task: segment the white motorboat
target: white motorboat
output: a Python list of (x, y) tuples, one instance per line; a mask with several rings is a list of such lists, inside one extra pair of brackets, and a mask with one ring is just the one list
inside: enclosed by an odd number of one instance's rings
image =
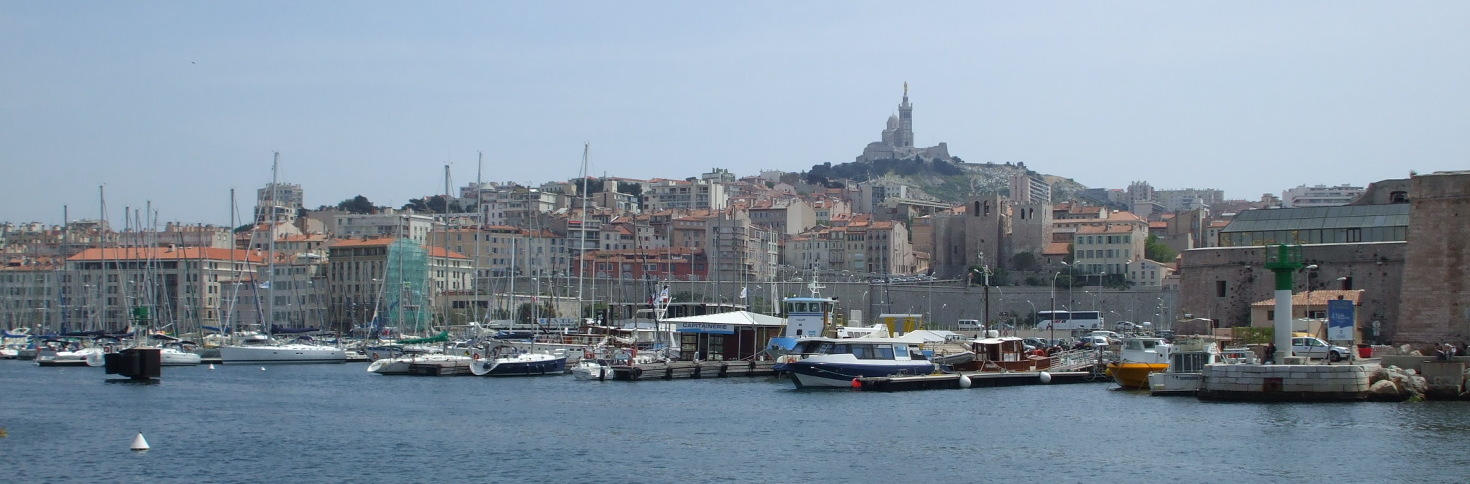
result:
[(865, 377), (883, 377), (903, 375), (923, 375), (933, 373), (937, 367), (926, 358), (919, 344), (905, 340), (892, 338), (804, 338), (798, 341), (792, 352), (785, 355), (784, 361), (776, 364), (773, 369), (786, 372), (790, 375), (797, 388), (820, 387), (844, 388), (850, 387), (853, 379)]
[(610, 362), (605, 360), (600, 359), (583, 357), (572, 366), (571, 372), (576, 380), (602, 381), (611, 376), (612, 372)]

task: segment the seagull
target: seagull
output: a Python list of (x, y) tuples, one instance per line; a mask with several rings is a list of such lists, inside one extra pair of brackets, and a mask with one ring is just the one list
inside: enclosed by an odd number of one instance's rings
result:
[(266, 371), (266, 368), (265, 367), (261, 367), (260, 370), (262, 371)]

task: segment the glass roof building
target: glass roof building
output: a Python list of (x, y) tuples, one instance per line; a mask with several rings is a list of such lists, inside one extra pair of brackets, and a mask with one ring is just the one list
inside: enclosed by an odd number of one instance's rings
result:
[(1253, 246), (1372, 242), (1402, 242), (1407, 240), (1411, 204), (1395, 203), (1396, 204), (1252, 210), (1240, 212), (1220, 233), (1220, 245), (1227, 247)]

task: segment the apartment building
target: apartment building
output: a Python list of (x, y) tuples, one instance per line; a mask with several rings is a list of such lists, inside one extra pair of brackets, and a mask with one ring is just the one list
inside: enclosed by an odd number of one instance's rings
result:
[(68, 259), (59, 280), (58, 308), (60, 312), (58, 323), (71, 328), (92, 328), (123, 331), (137, 316), (137, 308), (144, 308), (151, 323), (174, 322), (183, 330), (197, 330), (197, 325), (218, 326), (224, 315), (224, 301), (234, 292), (236, 282), (253, 279), (259, 267), (268, 262), (263, 252), (201, 247), (130, 247), (126, 248), (90, 248)]

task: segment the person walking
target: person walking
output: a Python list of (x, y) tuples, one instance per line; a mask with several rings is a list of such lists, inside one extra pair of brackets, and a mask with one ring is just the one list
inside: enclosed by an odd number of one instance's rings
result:
[(1268, 364), (1275, 364), (1274, 360), (1277, 350), (1277, 348), (1274, 342), (1269, 342), (1265, 350), (1265, 362)]

